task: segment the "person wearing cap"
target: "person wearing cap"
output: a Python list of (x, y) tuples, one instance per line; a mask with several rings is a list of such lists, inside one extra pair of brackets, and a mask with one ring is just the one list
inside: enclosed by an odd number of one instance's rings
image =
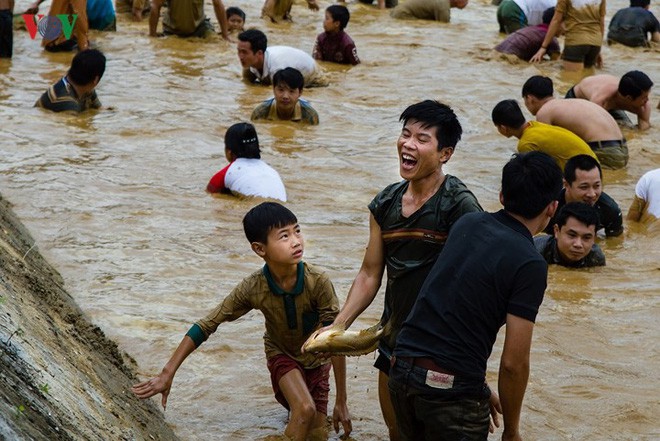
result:
[(599, 246), (595, 244), (596, 230), (598, 223), (598, 213), (594, 207), (581, 202), (571, 202), (562, 207), (554, 218), (553, 234), (547, 235), (541, 235), (534, 237), (534, 244), (548, 264), (555, 264), (575, 268), (583, 268), (599, 266), (604, 266), (606, 262), (605, 255)]

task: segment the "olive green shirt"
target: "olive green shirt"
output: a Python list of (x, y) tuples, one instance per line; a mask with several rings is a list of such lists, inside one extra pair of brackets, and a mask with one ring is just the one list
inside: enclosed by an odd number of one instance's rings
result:
[(391, 333), (382, 337), (379, 350), (389, 356), (394, 345), (401, 326), (411, 310), (423, 283), (442, 250), (451, 228), (458, 219), (466, 213), (483, 211), (473, 193), (456, 177), (447, 175), (439, 190), (414, 213), (407, 217), (402, 215), (402, 198), (408, 187), (408, 181), (404, 181), (388, 186), (376, 196), (369, 205), (370, 210), (381, 229), (381, 235), (384, 245), (385, 262), (387, 270), (387, 278), (382, 323), (391, 322)]
[(192, 35), (206, 18), (204, 11), (204, 4), (203, 0), (168, 0), (168, 11), (164, 14), (163, 21), (163, 28), (166, 32), (182, 36)]
[(235, 320), (254, 309), (260, 310), (265, 318), (266, 330), (264, 336), (265, 352), (268, 359), (278, 354), (282, 354), (292, 358), (309, 370), (325, 363), (312, 354), (301, 354), (301, 345), (318, 326), (331, 324), (340, 309), (333, 285), (325, 273), (311, 265), (301, 262), (298, 267), (298, 282), (292, 293), (285, 293), (274, 284), (266, 267), (253, 273), (238, 284), (228, 296), (206, 317), (196, 322), (207, 339), (222, 322)]

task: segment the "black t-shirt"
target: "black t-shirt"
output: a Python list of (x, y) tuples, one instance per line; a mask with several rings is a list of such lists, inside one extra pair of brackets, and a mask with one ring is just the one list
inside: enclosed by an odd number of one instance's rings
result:
[(488, 360), (498, 332), (509, 314), (534, 322), (545, 291), (547, 280), (547, 263), (534, 247), (532, 236), (527, 228), (502, 210), (496, 213), (470, 213), (463, 216), (454, 224), (443, 250), (424, 283), (412, 311), (404, 323), (396, 341), (394, 356), (430, 358), (440, 367), (464, 379), (474, 380), (475, 384), (483, 383)]
[(648, 33), (660, 32), (660, 24), (654, 15), (649, 11), (641, 7), (629, 7), (617, 11), (610, 22), (608, 35), (607, 38), (625, 45), (634, 47), (641, 46), (648, 46)]

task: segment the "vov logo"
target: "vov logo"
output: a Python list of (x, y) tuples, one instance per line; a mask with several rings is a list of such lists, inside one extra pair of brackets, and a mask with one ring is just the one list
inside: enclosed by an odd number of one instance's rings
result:
[(22, 16), (30, 36), (34, 40), (38, 31), (41, 36), (47, 40), (51, 40), (56, 39), (62, 32), (67, 40), (71, 38), (72, 32), (78, 16), (77, 14), (59, 14), (55, 16), (45, 16), (42, 14), (37, 15), (33, 14), (23, 14)]

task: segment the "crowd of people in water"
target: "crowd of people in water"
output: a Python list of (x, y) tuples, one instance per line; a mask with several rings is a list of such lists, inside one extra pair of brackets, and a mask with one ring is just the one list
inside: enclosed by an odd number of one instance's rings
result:
[[(525, 108), (537, 119), (527, 121), (517, 99), (503, 99), (492, 108), (492, 122), (501, 136), (518, 138), (517, 152), (502, 170), (500, 200), (503, 210), (486, 214), (475, 196), (460, 179), (443, 171), (462, 135), (462, 125), (449, 105), (429, 99), (407, 106), (401, 115), (402, 131), (396, 143), (401, 181), (385, 187), (369, 204), (369, 236), (363, 261), (342, 307), (326, 272), (303, 260), (304, 240), (296, 215), (284, 206), (288, 195), (279, 173), (262, 160), (256, 126), (242, 121), (227, 128), (224, 140), (227, 165), (210, 179), (206, 191), (277, 200), (254, 205), (241, 221), (251, 249), (266, 262), (264, 267), (245, 277), (215, 309), (193, 325), (159, 375), (134, 386), (133, 393), (144, 399), (160, 393), (165, 407), (175, 373), (186, 358), (224, 322), (236, 319), (256, 308), (266, 317), (265, 350), (275, 398), (291, 413), (283, 435), (291, 440), (326, 439), (330, 367), (334, 373), (337, 394), (332, 419), (335, 430), (347, 436), (354, 430), (347, 403), (346, 362), (342, 355), (303, 353), (300, 347), (319, 326), (348, 328), (373, 301), (387, 273), (382, 324), (388, 324), (379, 344), (377, 360), (379, 401), (390, 440), (483, 440), (503, 422), (502, 440), (521, 440), (520, 415), (528, 376), (532, 330), (546, 288), (548, 264), (585, 268), (606, 265), (606, 256), (596, 242), (599, 236), (614, 237), (624, 233), (624, 214), (615, 200), (604, 192), (603, 169), (626, 168), (630, 154), (621, 127), (642, 132), (651, 126), (653, 80), (641, 70), (631, 70), (619, 78), (608, 74), (589, 75), (573, 86), (563, 98), (556, 98), (552, 79), (536, 74), (522, 82), (521, 94)], [(602, 41), (634, 47), (660, 43), (660, 25), (649, 9), (649, 0), (631, 0), (630, 7), (615, 12), (605, 33), (605, 0), (503, 0), (497, 3), (496, 19), (505, 38), (494, 50), (534, 62), (561, 57), (563, 69), (576, 71), (602, 65)], [(324, 10), (323, 33), (318, 35), (311, 54), (289, 46), (270, 46), (263, 31), (245, 27), (246, 15), (239, 7), (225, 7), (221, 0), (211, 0), (222, 38), (235, 43), (245, 81), (273, 87), (273, 97), (256, 106), (250, 120), (285, 120), (297, 124), (319, 125), (319, 114), (302, 96), (304, 88), (329, 86), (318, 60), (353, 65), (360, 63), (355, 43), (345, 31), (351, 15), (346, 4), (332, 4)], [(80, 112), (102, 107), (96, 89), (104, 74), (106, 58), (100, 50), (89, 47), (88, 29), (116, 31), (115, 9), (110, 0), (53, 0), (42, 30), (44, 50), (77, 51), (66, 74), (44, 92), (35, 105), (47, 110)], [(129, 0), (128, 4), (133, 20), (149, 19), (149, 36), (203, 37), (216, 32), (199, 1)], [(392, 18), (450, 21), (450, 8), (466, 8), (468, 0), (377, 0), (377, 8), (391, 8)], [(655, 222), (660, 216), (660, 168), (641, 176), (626, 218), (630, 222)], [(12, 57), (13, 0), (0, 0), (0, 57)], [(486, 365), (501, 325), (506, 329), (496, 394), (486, 382)], [(290, 20), (293, 0), (265, 0), (261, 18), (274, 21)], [(76, 14), (78, 18), (67, 27), (58, 17)], [(35, 14), (43, 0), (37, 0), (24, 13)], [(306, 0), (310, 9), (319, 10), (316, 0)], [(563, 49), (556, 37), (564, 35)], [(162, 14), (162, 34), (157, 31)], [(635, 124), (626, 113), (636, 115)]]

